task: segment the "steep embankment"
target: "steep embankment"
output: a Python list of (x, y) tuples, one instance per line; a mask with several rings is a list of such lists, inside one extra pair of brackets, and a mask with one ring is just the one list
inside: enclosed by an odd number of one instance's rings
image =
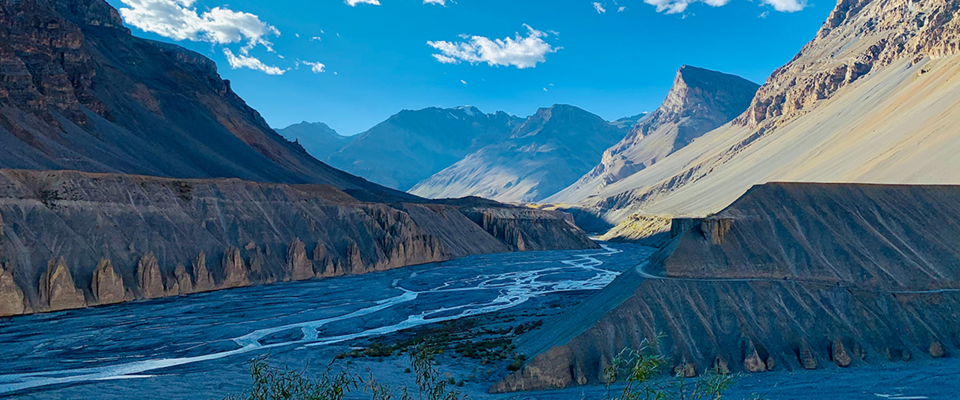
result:
[(275, 282), (369, 272), (443, 260), (471, 254), (512, 251), (597, 247), (561, 214), (481, 204), (364, 203), (331, 186), (268, 184), (236, 180), (182, 180), (126, 175), (0, 170), (0, 263), (0, 315), (56, 310)]
[(604, 150), (621, 139), (625, 133), (622, 129), (587, 111), (568, 105), (555, 105), (549, 108), (540, 109), (514, 130), (509, 138), (484, 147), (419, 183), (410, 190), (412, 194), (432, 198), (478, 196), (505, 202), (531, 202), (541, 200), (574, 182), (594, 165)]
[(716, 212), (735, 200), (753, 184), (776, 181), (891, 183), (960, 183), (960, 157), (960, 136), (955, 128), (960, 122), (960, 65), (957, 54), (960, 49), (960, 4), (952, 0), (913, 1), (909, 0), (842, 0), (815, 37), (790, 63), (774, 72), (757, 94), (748, 110), (736, 121), (702, 136), (690, 145), (654, 165), (604, 189), (583, 207), (615, 224), (633, 213), (701, 216)]
[(654, 164), (687, 145), (700, 136), (731, 121), (746, 110), (760, 85), (736, 76), (690, 66), (683, 66), (677, 71), (672, 88), (659, 108), (651, 115), (640, 120), (621, 141), (604, 152), (600, 163), (575, 183), (544, 201), (552, 203), (575, 203), (597, 193), (600, 189), (626, 178)]
[(390, 196), (403, 197), (403, 193), (391, 191), (323, 164), (272, 130), (260, 115), (231, 90), (229, 81), (221, 80), (215, 63), (203, 56), (174, 45), (136, 38), (124, 27), (117, 11), (102, 0), (0, 0), (0, 101), (0, 159), (0, 167), (24, 169), (53, 170), (62, 169), (189, 178), (230, 177), (265, 182), (329, 184), (342, 189), (388, 192)]
[(837, 184), (768, 184), (756, 187), (720, 213), (705, 219), (674, 219), (671, 242), (647, 263), (624, 275), (592, 299), (536, 334), (525, 337), (517, 349), (534, 357), (523, 368), (490, 389), (497, 392), (564, 387), (598, 382), (603, 370), (623, 347), (637, 347), (642, 340), (666, 334), (661, 346), (675, 364), (700, 374), (708, 368), (754, 372), (825, 368), (943, 356), (958, 351), (960, 335), (960, 246), (960, 186), (896, 186)]

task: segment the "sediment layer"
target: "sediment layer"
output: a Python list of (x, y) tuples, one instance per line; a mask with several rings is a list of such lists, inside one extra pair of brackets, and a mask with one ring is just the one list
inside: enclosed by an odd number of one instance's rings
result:
[(60, 310), (220, 289), (385, 270), (410, 265), (441, 261), (472, 254), (528, 250), (592, 248), (597, 246), (560, 213), (509, 207), (490, 202), (403, 203), (387, 204), (362, 202), (331, 186), (256, 183), (234, 179), (212, 180), (184, 180), (127, 175), (53, 171), (0, 170), (0, 263), (0, 315)]

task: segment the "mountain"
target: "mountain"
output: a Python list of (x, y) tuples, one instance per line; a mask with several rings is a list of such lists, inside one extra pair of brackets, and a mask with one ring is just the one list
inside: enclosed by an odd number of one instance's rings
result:
[[(619, 351), (664, 334), (659, 347), (677, 370), (694, 376), (710, 369), (735, 372), (796, 371), (937, 358), (958, 351), (959, 326), (953, 322), (960, 309), (960, 255), (955, 244), (960, 238), (960, 192), (959, 123), (960, 119), (960, 2), (949, 0), (840, 0), (818, 33), (792, 61), (772, 74), (742, 115), (655, 164), (606, 188), (585, 207), (612, 221), (630, 216), (670, 217), (664, 245), (650, 260), (618, 277), (613, 283), (551, 324), (517, 341), (517, 351), (529, 356), (526, 365), (491, 388), (492, 393), (594, 384)], [(650, 226), (632, 217), (628, 223)]]
[(358, 136), (353, 142), (326, 159), (331, 165), (385, 186), (401, 190), (408, 190), (418, 182), (462, 159), (467, 155), (485, 146), (505, 140), (520, 120), (504, 112), (485, 114), (475, 107), (468, 106), (450, 109), (434, 108), (413, 111), (404, 110)]
[[(229, 177), (266, 182), (329, 184), (343, 189), (385, 193), (386, 189), (325, 165), (272, 130), (258, 112), (249, 107), (217, 73), (217, 65), (206, 57), (174, 45), (136, 38), (124, 27), (117, 11), (102, 0), (0, 0), (0, 101), (0, 122), (0, 167), (38, 169), (63, 169), (189, 178)], [(408, 197), (399, 192), (390, 191), (391, 196)]]
[(625, 117), (609, 122), (612, 124), (623, 130), (629, 130), (633, 128), (636, 124), (645, 119), (649, 117), (652, 114), (648, 112), (644, 112), (633, 116)]
[(625, 131), (599, 117), (579, 108), (567, 105), (556, 105), (540, 109), (514, 130), (508, 139), (481, 149), (446, 169), (421, 182), (411, 189), (409, 193), (432, 198), (476, 196), (507, 202), (531, 202), (541, 200), (570, 184), (589, 170), (605, 149), (622, 138)]
[(598, 247), (563, 214), (516, 207), (475, 199), (431, 201), (371, 183), (317, 161), (300, 146), (281, 137), (219, 77), (215, 62), (177, 46), (136, 38), (123, 26), (117, 11), (102, 0), (0, 0), (0, 316), (52, 311), (276, 282), (371, 272), (479, 253)]
[(277, 133), (303, 147), (309, 154), (318, 159), (323, 159), (338, 151), (350, 143), (356, 138), (353, 136), (343, 136), (325, 124), (319, 122), (311, 123), (305, 121), (300, 123), (291, 125), (277, 130)]
[(940, 0), (918, 2), (905, 0), (892, 1), (841, 0), (817, 34), (790, 63), (775, 71), (757, 93), (746, 112), (730, 124), (710, 132), (679, 151), (644, 170), (600, 190), (596, 196), (582, 203), (583, 208), (611, 222), (620, 222), (633, 213), (685, 216), (701, 216), (716, 212), (731, 203), (754, 184), (775, 181), (960, 184), (960, 157), (960, 135), (954, 127), (960, 124), (960, 79), (960, 60), (957, 43), (960, 37), (960, 21), (956, 17), (960, 2)]
[(595, 194), (599, 189), (623, 179), (652, 165), (689, 144), (696, 138), (734, 119), (746, 110), (760, 85), (736, 76), (690, 66), (683, 66), (677, 71), (673, 85), (662, 105), (653, 113), (636, 123), (624, 139), (604, 152), (600, 164), (569, 187), (545, 200), (554, 203), (574, 203)]

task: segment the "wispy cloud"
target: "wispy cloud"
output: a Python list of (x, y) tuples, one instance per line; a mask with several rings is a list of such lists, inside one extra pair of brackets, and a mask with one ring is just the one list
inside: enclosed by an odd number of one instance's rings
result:
[(315, 73), (320, 73), (325, 72), (325, 64), (319, 62), (299, 61), (298, 60), (298, 65), (301, 64), (306, 65), (311, 67), (311, 71)]
[(248, 55), (243, 54), (235, 55), (229, 48), (224, 48), (223, 51), (231, 68), (235, 69), (242, 68), (247, 68), (264, 72), (270, 75), (282, 75), (287, 71), (274, 66), (268, 66), (258, 59)]
[[(645, 3), (655, 6), (658, 12), (663, 12), (669, 14), (681, 13), (685, 11), (690, 4), (701, 2), (714, 7), (719, 7), (728, 4), (731, 0), (644, 0)], [(807, 5), (806, 0), (760, 0), (760, 3), (771, 6), (777, 11), (784, 12), (794, 12), (803, 10)]]
[(524, 27), (528, 30), (526, 38), (517, 33), (514, 38), (495, 39), (479, 36), (460, 35), (465, 41), (458, 42), (438, 41), (428, 41), (427, 44), (440, 52), (432, 56), (442, 63), (455, 64), (461, 62), (467, 62), (472, 64), (485, 63), (491, 66), (514, 66), (520, 69), (533, 68), (538, 64), (546, 61), (546, 55), (555, 52), (560, 49), (552, 46), (544, 40), (548, 35), (525, 24)]

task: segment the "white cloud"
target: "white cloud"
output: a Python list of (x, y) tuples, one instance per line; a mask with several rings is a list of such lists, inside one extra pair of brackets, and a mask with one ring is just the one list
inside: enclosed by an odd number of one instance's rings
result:
[(602, 14), (606, 12), (606, 10), (601, 3), (597, 2), (593, 2), (592, 4), (594, 8), (598, 13), (598, 14)]
[(224, 48), (223, 51), (231, 68), (236, 69), (243, 68), (247, 68), (260, 71), (272, 75), (282, 75), (287, 71), (274, 66), (268, 66), (258, 59), (254, 57), (245, 54), (235, 55), (229, 48)]
[(524, 24), (529, 33), (524, 38), (518, 32), (514, 38), (492, 39), (480, 36), (470, 36), (462, 35), (466, 41), (458, 42), (436, 41), (428, 41), (427, 45), (439, 50), (440, 54), (433, 54), (434, 58), (443, 63), (455, 64), (460, 62), (479, 63), (486, 63), (492, 66), (515, 66), (520, 69), (533, 68), (539, 63), (544, 62), (546, 54), (555, 52), (561, 48), (554, 48), (543, 39), (549, 35)]
[(200, 14), (193, 6), (194, 0), (120, 0), (125, 6), (118, 10), (127, 23), (141, 30), (154, 33), (176, 40), (204, 41), (219, 44), (235, 43), (245, 41), (251, 49), (260, 43), (270, 49), (271, 43), (265, 39), (269, 36), (279, 36), (280, 32), (274, 27), (260, 20), (257, 15), (216, 7)]
[[(663, 12), (669, 14), (680, 13), (684, 12), (689, 5), (694, 3), (701, 2), (714, 7), (719, 7), (728, 4), (731, 0), (644, 0), (645, 3), (655, 6), (658, 12)], [(794, 12), (802, 10), (807, 6), (806, 0), (760, 0), (760, 4), (771, 5), (776, 11), (785, 12)]]
[(784, 12), (794, 12), (803, 10), (807, 5), (806, 0), (762, 0), (762, 3), (770, 5), (777, 11)]
[(380, 3), (379, 0), (345, 0), (346, 4), (352, 7), (354, 7), (358, 4), (365, 4), (378, 5), (379, 7)]
[(299, 63), (310, 66), (313, 73), (320, 73), (325, 72), (325, 64), (318, 62), (300, 61)]

